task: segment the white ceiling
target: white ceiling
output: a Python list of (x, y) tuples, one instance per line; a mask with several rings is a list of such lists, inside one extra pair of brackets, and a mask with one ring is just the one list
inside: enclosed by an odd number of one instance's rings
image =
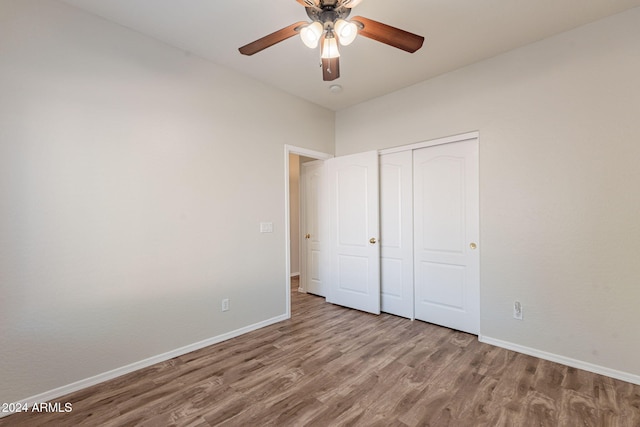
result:
[[(341, 77), (335, 82), (323, 82), (318, 51), (306, 48), (298, 37), (291, 38), (250, 57), (239, 54), (238, 47), (298, 21), (308, 20), (304, 8), (294, 0), (61, 0), (70, 4), (192, 53), (333, 110), (338, 110), (399, 89), (438, 75), (622, 11), (640, 6), (639, 0), (365, 0), (353, 10), (351, 17), (361, 15), (424, 36), (424, 46), (413, 55), (360, 36), (351, 46), (341, 48)], [(339, 83), (344, 88), (341, 93), (331, 93), (328, 89), (332, 83)]]

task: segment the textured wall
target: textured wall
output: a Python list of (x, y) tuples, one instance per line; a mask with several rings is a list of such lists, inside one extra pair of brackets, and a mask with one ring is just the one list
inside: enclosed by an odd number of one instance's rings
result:
[[(333, 113), (71, 7), (48, 0), (3, 0), (0, 4), (0, 352), (0, 402), (12, 402), (284, 314), (285, 304), (284, 143), (330, 153), (333, 149)], [(274, 222), (274, 234), (259, 234), (260, 221)], [(231, 310), (223, 314), (220, 309), (221, 298), (231, 298)]]
[[(340, 155), (402, 145), (475, 130), (480, 131), (481, 311), (481, 335), (634, 375), (640, 375), (640, 310), (640, 267), (637, 244), (640, 240), (640, 173), (639, 114), (640, 108), (640, 8), (623, 13), (439, 77), (389, 95), (339, 112), (336, 119), (336, 153)], [(514, 299), (523, 302), (524, 322), (511, 318)]]

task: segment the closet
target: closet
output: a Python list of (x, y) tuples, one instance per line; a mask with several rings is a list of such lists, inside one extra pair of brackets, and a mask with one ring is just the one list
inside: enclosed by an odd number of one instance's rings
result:
[(431, 146), (414, 148), (380, 155), (381, 301), (382, 311), (409, 318), (422, 320), (475, 334), (479, 333), (479, 255), (478, 244), (479, 230), (478, 195), (478, 142), (476, 138), (447, 142)]
[(429, 322), (475, 334), (479, 334), (479, 253), (478, 134), (474, 132), (413, 145), (338, 157), (325, 161), (327, 215), (325, 240), (326, 262), (320, 272), (326, 279), (326, 301), (377, 314), (383, 312)]

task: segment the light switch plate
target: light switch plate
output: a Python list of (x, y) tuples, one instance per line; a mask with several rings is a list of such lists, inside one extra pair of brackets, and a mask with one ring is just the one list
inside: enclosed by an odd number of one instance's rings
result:
[(273, 223), (271, 222), (261, 222), (260, 225), (260, 232), (263, 233), (272, 233), (273, 231)]

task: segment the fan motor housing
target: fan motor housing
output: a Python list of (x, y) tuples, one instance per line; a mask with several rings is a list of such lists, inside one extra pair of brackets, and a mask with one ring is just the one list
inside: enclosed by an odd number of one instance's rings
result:
[(312, 21), (316, 21), (324, 24), (329, 23), (334, 23), (340, 19), (346, 19), (349, 15), (352, 9), (346, 8), (340, 8), (336, 9), (334, 6), (324, 5), (322, 9), (308, 8), (310, 7), (305, 8), (308, 16), (310, 17)]

